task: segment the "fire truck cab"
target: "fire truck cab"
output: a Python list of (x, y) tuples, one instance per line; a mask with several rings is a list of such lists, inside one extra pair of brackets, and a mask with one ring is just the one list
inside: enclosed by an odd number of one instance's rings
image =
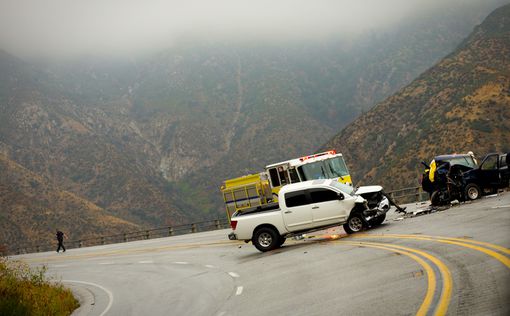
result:
[(338, 181), (347, 184), (352, 185), (352, 181), (348, 170), (344, 160), (342, 154), (338, 154), (333, 150), (315, 154), (277, 163), (266, 166), (265, 170), (269, 177), (272, 193), (277, 197), (279, 191), (281, 187), (287, 184), (319, 179), (331, 179), (338, 178)]

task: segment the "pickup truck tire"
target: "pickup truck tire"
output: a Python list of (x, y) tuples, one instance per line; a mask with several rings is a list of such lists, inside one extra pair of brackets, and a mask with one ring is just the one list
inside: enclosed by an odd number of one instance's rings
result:
[[(284, 242), (280, 243), (281, 238), (275, 229), (268, 227), (263, 227), (256, 230), (253, 236), (252, 241), (254, 245), (259, 251), (264, 252), (272, 250), (280, 246)], [(285, 239), (282, 240), (285, 241)]]
[(347, 224), (346, 222), (343, 226), (343, 227), (347, 234), (354, 234), (352, 233), (360, 232), (365, 227), (364, 222), (360, 214), (355, 214), (348, 218)]
[(465, 190), (465, 194), (468, 200), (474, 200), (478, 199), (481, 195), (481, 191), (479, 186), (473, 183), (471, 183), (467, 185)]

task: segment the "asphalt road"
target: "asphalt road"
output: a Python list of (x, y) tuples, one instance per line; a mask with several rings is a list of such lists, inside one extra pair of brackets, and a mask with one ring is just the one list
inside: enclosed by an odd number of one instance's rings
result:
[[(65, 253), (42, 253), (16, 256), (34, 266), (46, 265), (51, 276), (73, 289), (83, 304), (76, 315), (416, 315), (510, 315), (510, 191), (499, 196), (460, 205), (447, 210), (410, 218), (399, 219), (400, 215), (390, 211), (388, 220), (377, 228), (347, 237), (341, 228), (311, 234), (300, 240), (288, 240), (281, 249), (261, 254), (252, 245), (226, 239), (229, 230), (199, 233), (173, 237), (69, 250)], [(408, 210), (423, 209), (427, 205), (409, 205)]]

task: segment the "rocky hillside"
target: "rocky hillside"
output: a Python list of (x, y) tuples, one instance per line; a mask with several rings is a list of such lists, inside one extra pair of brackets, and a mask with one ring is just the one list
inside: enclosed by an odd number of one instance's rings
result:
[(422, 171), (420, 161), (428, 162), (436, 155), (472, 151), (481, 159), (487, 152), (502, 151), (510, 151), (510, 4), (491, 13), (456, 50), (400, 91), (379, 104), (367, 113), (361, 116), (326, 144), (324, 148), (334, 148), (345, 154), (355, 180), (361, 183), (380, 183), (391, 189), (418, 185), (418, 178)]
[(183, 223), (193, 216), (188, 214), (190, 208), (184, 205), (176, 196), (167, 180), (162, 176), (158, 168), (159, 158), (153, 145), (145, 139), (132, 119), (124, 113), (129, 111), (130, 102), (123, 99), (106, 104), (83, 106), (78, 105), (71, 99), (47, 85), (47, 75), (15, 58), (4, 54), (0, 59), (1, 81), (4, 93), (0, 108), (0, 152), (29, 170), (45, 177), (62, 189), (73, 193), (124, 219), (149, 227)]
[(63, 191), (43, 177), (39, 176), (0, 154), (0, 206), (0, 243), (4, 243), (10, 251), (14, 251), (16, 245), (48, 245), (55, 242), (55, 230), (59, 229), (67, 233), (70, 240), (81, 239), (138, 230), (139, 226), (109, 214), (103, 209), (94, 204), (67, 191)]
[[(500, 0), (491, 0), (469, 6), (449, 5), (402, 22), (393, 29), (375, 30), (369, 35), (349, 41), (333, 39), (308, 42), (256, 43), (188, 43), (136, 60), (118, 61), (90, 59), (54, 64), (29, 63), (0, 51), (0, 151), (8, 159), (30, 172), (47, 180), (47, 184), (78, 197), (114, 216), (143, 227), (174, 225), (186, 222), (216, 218), (224, 214), (218, 189), (222, 180), (260, 170), (267, 164), (311, 153), (343, 127), (374, 104), (396, 91), (450, 52)], [(11, 233), (22, 239), (22, 227), (13, 226), (18, 231)], [(99, 233), (102, 229), (89, 224), (92, 233)], [(11, 209), (2, 205), (1, 214), (11, 213)], [(27, 212), (37, 213), (37, 208), (26, 206)]]

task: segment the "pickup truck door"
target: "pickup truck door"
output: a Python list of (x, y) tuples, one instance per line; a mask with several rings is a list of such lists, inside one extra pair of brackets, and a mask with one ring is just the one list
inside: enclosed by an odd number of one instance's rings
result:
[(325, 188), (315, 188), (307, 190), (312, 201), (311, 207), (314, 226), (319, 226), (333, 224), (346, 221), (350, 210), (353, 204), (348, 201), (344, 201), (344, 195), (333, 190)]
[(292, 232), (310, 228), (313, 227), (312, 208), (311, 210), (310, 202), (306, 195), (304, 190), (299, 191), (289, 192), (285, 194), (285, 208), (282, 208), (282, 214), (285, 225), (290, 232)]

